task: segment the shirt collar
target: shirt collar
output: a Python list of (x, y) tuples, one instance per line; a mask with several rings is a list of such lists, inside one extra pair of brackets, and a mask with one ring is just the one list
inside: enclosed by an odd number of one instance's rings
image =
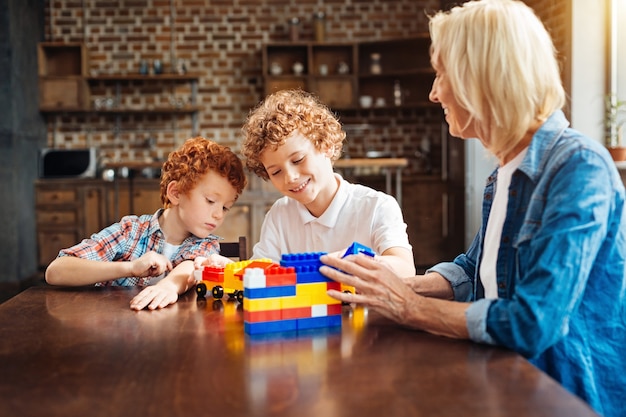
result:
[(150, 235), (159, 232), (162, 236), (163, 234), (158, 220), (162, 214), (163, 214), (164, 210), (163, 208), (159, 208), (153, 215), (150, 221), (149, 232)]
[(565, 129), (569, 126), (569, 122), (561, 110), (557, 110), (546, 120), (533, 136), (526, 155), (519, 168), (523, 172), (534, 181), (539, 177), (557, 141), (562, 135)]

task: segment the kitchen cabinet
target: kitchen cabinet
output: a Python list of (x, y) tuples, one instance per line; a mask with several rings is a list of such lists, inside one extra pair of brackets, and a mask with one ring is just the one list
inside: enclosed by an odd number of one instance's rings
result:
[(160, 187), (158, 179), (153, 179), (137, 177), (138, 178), (118, 178), (111, 182), (106, 183), (107, 197), (107, 225), (116, 222), (122, 217), (131, 214), (137, 215), (152, 214), (158, 209), (163, 206), (160, 196)]
[(58, 255), (59, 250), (73, 245), (95, 232), (99, 231), (106, 218), (105, 196), (105, 189), (101, 181), (95, 180), (78, 180), (56, 179), (52, 180), (38, 180), (35, 184), (36, 217), (38, 250), (38, 266), (43, 269)]
[(40, 104), (40, 109), (74, 110), (86, 108), (89, 104), (89, 90), (85, 79), (88, 64), (85, 46), (81, 43), (63, 43), (43, 42), (38, 44), (38, 65)]

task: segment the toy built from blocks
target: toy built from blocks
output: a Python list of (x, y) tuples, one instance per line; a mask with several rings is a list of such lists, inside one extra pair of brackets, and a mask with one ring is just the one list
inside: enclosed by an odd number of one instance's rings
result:
[[(197, 282), (196, 289), (198, 296), (203, 297), (210, 291), (214, 298), (221, 298), (226, 294), (243, 303), (244, 331), (250, 335), (275, 332), (286, 332), (318, 328), (340, 326), (341, 322), (342, 302), (327, 295), (327, 290), (331, 289), (354, 292), (354, 288), (345, 286), (322, 275), (319, 271), (321, 264), (320, 257), (327, 252), (312, 252), (308, 253), (283, 254), (279, 265), (268, 259), (247, 260), (228, 264), (223, 268), (207, 266), (195, 272)], [(342, 256), (361, 253), (374, 257), (374, 252), (369, 248), (354, 241)]]

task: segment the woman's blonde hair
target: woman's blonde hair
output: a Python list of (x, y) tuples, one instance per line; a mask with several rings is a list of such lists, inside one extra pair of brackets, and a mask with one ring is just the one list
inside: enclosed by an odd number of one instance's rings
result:
[(505, 155), (516, 146), (533, 123), (545, 120), (552, 113), (565, 105), (565, 94), (562, 84), (554, 46), (548, 33), (541, 21), (530, 8), (520, 1), (512, 0), (481, 0), (467, 2), (446, 12), (439, 12), (430, 18), (429, 27), (431, 39), (431, 60), (442, 68), (449, 80), (456, 100), (470, 115), (469, 123), (473, 123), (479, 137), (489, 140), (488, 149), (496, 156)]
[(313, 143), (314, 147), (321, 152), (329, 152), (331, 160), (335, 161), (341, 156), (342, 148), (346, 135), (337, 119), (327, 106), (320, 102), (318, 98), (310, 93), (300, 90), (282, 90), (268, 96), (255, 108), (251, 111), (242, 129), (244, 140), (242, 146), (242, 151), (247, 168), (263, 179), (268, 181), (269, 177), (260, 159), (262, 152), (268, 148), (274, 150), (285, 143), (292, 133), (296, 130)]

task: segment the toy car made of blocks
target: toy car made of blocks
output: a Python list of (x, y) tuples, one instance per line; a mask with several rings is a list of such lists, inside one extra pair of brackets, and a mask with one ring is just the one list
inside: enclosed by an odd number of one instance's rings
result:
[(247, 267), (258, 268), (266, 268), (275, 264), (270, 259), (261, 259), (257, 260), (248, 260), (230, 263), (224, 267), (206, 266), (193, 272), (196, 280), (196, 294), (200, 297), (205, 297), (210, 287), (213, 298), (220, 299), (226, 294), (231, 298), (235, 298), (238, 302), (243, 302), (243, 283), (242, 279), (244, 271)]

